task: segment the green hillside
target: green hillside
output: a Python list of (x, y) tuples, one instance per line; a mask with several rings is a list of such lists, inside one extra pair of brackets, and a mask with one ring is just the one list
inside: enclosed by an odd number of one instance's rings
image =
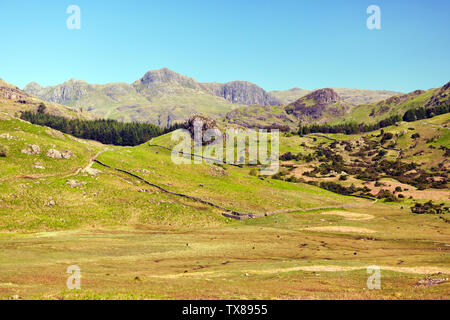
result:
[[(410, 212), (411, 199), (395, 202), (377, 201), (340, 195), (306, 183), (287, 178), (289, 174), (296, 174), (304, 166), (315, 166), (317, 162), (284, 162), (281, 172), (289, 171), (287, 176), (261, 179), (251, 174), (252, 167), (239, 168), (227, 165), (173, 165), (170, 151), (146, 143), (136, 147), (115, 147), (78, 139), (4, 115), (0, 122), (0, 145), (5, 152), (0, 158), (0, 249), (3, 254), (0, 258), (0, 298), (12, 297), (46, 299), (186, 299), (231, 298), (235, 299), (308, 298), (356, 298), (360, 299), (421, 298), (443, 299), (447, 296), (448, 284), (412, 290), (410, 285), (439, 272), (444, 276), (450, 274), (448, 258), (435, 248), (443, 248), (450, 238), (444, 216), (415, 215)], [(423, 122), (417, 122), (386, 128), (385, 132), (400, 133), (406, 130), (407, 134), (395, 136), (395, 148), (406, 148), (413, 140), (412, 133), (420, 133), (420, 141), (415, 148), (402, 155), (403, 160), (425, 161), (429, 158), (443, 159), (441, 145), (448, 145), (448, 115), (443, 115)], [(281, 138), (281, 152), (310, 154), (333, 143), (329, 138), (358, 142), (363, 136), (330, 135), (326, 138), (314, 136), (301, 137), (286, 135)], [(251, 213), (276, 212), (268, 217), (241, 221), (221, 216), (224, 211), (201, 202), (165, 192), (143, 181), (173, 192), (199, 198), (229, 210)], [(367, 280), (366, 267), (375, 264), (381, 266), (383, 273), (383, 290), (362, 290)], [(74, 264), (79, 265), (83, 274), (82, 290), (68, 291), (65, 286), (67, 277), (66, 268)], [(410, 191), (422, 201), (439, 197), (442, 202), (448, 189), (416, 191), (410, 186)], [(153, 139), (150, 143), (171, 147), (170, 134)], [(47, 154), (51, 149), (70, 154), (70, 158), (50, 158)], [(395, 150), (391, 149), (384, 157), (396, 159)], [(336, 178), (318, 176), (312, 179), (324, 180)], [(352, 153), (341, 149), (345, 159)], [(392, 184), (389, 179), (381, 179), (384, 185)], [(370, 139), (380, 141), (377, 132)], [(409, 154), (422, 150), (427, 151), (420, 155)], [(343, 185), (357, 181), (350, 177)], [(38, 145), (40, 153), (32, 155)]]
[(395, 96), (377, 103), (371, 104), (359, 105), (353, 109), (345, 120), (354, 121), (359, 123), (368, 122), (373, 122), (387, 118), (390, 116), (398, 114), (402, 115), (407, 111), (411, 109), (422, 107), (426, 108), (450, 104), (450, 82), (442, 87), (434, 89), (430, 89), (426, 91), (420, 90), (415, 91), (408, 94)]

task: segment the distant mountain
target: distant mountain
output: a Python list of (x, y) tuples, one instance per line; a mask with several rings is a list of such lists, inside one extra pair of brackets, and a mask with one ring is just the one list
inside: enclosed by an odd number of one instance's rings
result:
[(318, 123), (327, 122), (337, 118), (341, 118), (347, 114), (354, 106), (353, 104), (343, 101), (335, 90), (328, 88), (314, 91), (286, 106), (258, 107), (257, 106), (238, 108), (228, 113), (225, 118), (225, 121), (231, 123), (249, 127), (256, 127), (285, 126), (294, 127), (298, 125), (299, 121), (306, 123)]
[[(44, 102), (42, 100), (35, 97), (13, 85), (10, 84), (0, 79), (0, 113), (6, 113), (13, 116), (19, 116), (21, 111), (36, 111), (40, 104)], [(47, 108), (47, 112), (51, 114), (72, 118), (76, 117), (85, 118), (91, 118), (91, 116), (87, 114), (81, 114), (78, 110), (65, 106), (50, 102), (45, 102)]]
[[(31, 82), (25, 87), (24, 91), (43, 100), (76, 108), (84, 111), (88, 111), (97, 116), (124, 121), (150, 122), (161, 126), (165, 126), (188, 118), (192, 113), (201, 113), (216, 119), (220, 119), (227, 115), (232, 118), (247, 110), (246, 106), (257, 106), (272, 110), (276, 114), (270, 115), (268, 110), (259, 115), (260, 118), (282, 117), (284, 122), (296, 122), (299, 114), (293, 107), (286, 108), (290, 113), (277, 112), (284, 108), (280, 106), (297, 104), (297, 110), (304, 101), (308, 107), (311, 96), (315, 91), (296, 88), (288, 90), (267, 92), (262, 88), (250, 82), (244, 81), (233, 81), (225, 83), (201, 83), (194, 79), (165, 68), (149, 71), (142, 77), (131, 84), (124, 83), (90, 84), (85, 81), (73, 79), (55, 86), (41, 87), (37, 82)], [(312, 118), (305, 121), (313, 121), (330, 120), (331, 116), (341, 115), (354, 105), (364, 105), (379, 101), (399, 94), (391, 91), (351, 89), (332, 89), (339, 97), (339, 101), (328, 107), (322, 106), (310, 111)], [(324, 113), (324, 117), (320, 116), (315, 120), (315, 112)], [(247, 121), (245, 117), (235, 121), (243, 123)], [(240, 107), (240, 111), (230, 112)], [(301, 101), (306, 95), (310, 97)]]
[(280, 102), (256, 85), (248, 82), (236, 81), (224, 84), (214, 83), (200, 83), (193, 79), (165, 68), (147, 72), (144, 76), (131, 84), (121, 83), (113, 83), (102, 85), (89, 84), (85, 81), (72, 79), (62, 84), (44, 88), (34, 82), (27, 85), (23, 90), (44, 100), (84, 109), (102, 117), (126, 121), (151, 122), (163, 126), (170, 124), (176, 121), (183, 120), (193, 113), (202, 113), (218, 118), (235, 108), (244, 105), (254, 104), (258, 105), (279, 104)]
[[(383, 90), (350, 89), (342, 88), (332, 88), (339, 95), (341, 99), (347, 102), (358, 105), (363, 104), (367, 104), (381, 101), (386, 99), (390, 97), (402, 94), (403, 93), (398, 92)], [(268, 93), (277, 98), (282, 104), (289, 104), (301, 98), (314, 91), (315, 90), (309, 90), (297, 88), (292, 89), (288, 90), (272, 91)]]
[[(423, 90), (417, 90), (408, 94), (403, 94), (390, 97), (384, 100), (373, 103), (357, 105), (344, 98), (339, 94), (337, 89), (333, 89), (327, 88), (314, 91), (285, 106), (262, 107), (258, 106), (253, 106), (241, 107), (231, 111), (225, 117), (223, 121), (247, 127), (288, 126), (293, 129), (298, 126), (299, 122), (310, 124), (313, 123), (336, 123), (349, 121), (353, 121), (359, 123), (372, 123), (389, 117), (395, 115), (399, 115), (403, 116), (405, 112), (411, 109), (421, 107), (428, 108), (443, 105), (450, 105), (450, 82), (442, 87), (425, 91)], [(297, 92), (302, 89), (295, 89)]]
[(260, 105), (264, 106), (271, 105), (280, 105), (283, 103), (281, 101), (265, 91), (260, 87), (250, 82), (244, 81), (233, 81), (224, 84), (216, 83), (202, 83), (202, 86), (207, 89), (210, 93), (223, 98), (232, 103), (246, 105)]

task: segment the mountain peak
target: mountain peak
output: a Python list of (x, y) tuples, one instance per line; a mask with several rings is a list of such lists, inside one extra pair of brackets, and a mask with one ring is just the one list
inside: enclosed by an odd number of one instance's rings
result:
[(230, 102), (235, 104), (250, 105), (279, 105), (281, 104), (279, 100), (272, 96), (263, 89), (257, 85), (251, 82), (238, 80), (225, 83), (202, 83), (202, 85), (206, 90), (215, 95), (221, 97)]
[(173, 83), (178, 84), (184, 86), (195, 88), (199, 88), (200, 86), (196, 80), (175, 72), (167, 68), (161, 68), (163, 69), (152, 70), (148, 71), (145, 75), (134, 83), (133, 82), (133, 86), (137, 87), (142, 86), (146, 88), (149, 88), (157, 85), (169, 83)]
[(330, 88), (323, 88), (325, 89), (320, 89), (313, 92), (304, 97), (304, 99), (313, 99), (319, 104), (327, 104), (336, 102), (340, 100), (340, 96), (338, 95), (336, 91)]
[(316, 122), (325, 120), (331, 116), (335, 117), (344, 115), (350, 107), (350, 104), (343, 102), (335, 90), (327, 88), (315, 90), (315, 91), (297, 100), (285, 108), (285, 110), (288, 114), (292, 114), (298, 118), (303, 120), (308, 119)]

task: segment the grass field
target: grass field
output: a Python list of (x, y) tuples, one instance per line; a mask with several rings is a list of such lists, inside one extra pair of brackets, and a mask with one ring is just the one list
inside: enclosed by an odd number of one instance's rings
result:
[[(450, 274), (450, 230), (448, 222), (437, 215), (413, 215), (409, 209), (410, 202), (386, 203), (338, 195), (311, 185), (270, 179), (260, 180), (249, 175), (250, 168), (208, 165), (174, 165), (167, 150), (144, 144), (133, 148), (106, 146), (90, 141), (82, 141), (46, 128), (32, 125), (5, 115), (0, 122), (0, 137), (0, 144), (8, 149), (6, 157), (0, 157), (0, 298), (48, 299), (449, 299), (450, 282), (444, 280), (439, 285), (424, 279), (447, 279)], [(164, 193), (127, 174), (106, 168), (91, 161), (95, 158), (110, 166), (128, 171), (171, 191), (199, 197), (228, 209), (257, 213), (287, 209), (299, 210), (241, 222), (221, 216), (223, 211), (198, 202)], [(430, 125), (409, 122), (407, 126), (417, 125), (417, 130), (442, 129), (442, 134), (435, 140), (437, 144), (448, 143), (442, 117), (426, 120)], [(282, 137), (280, 151), (302, 152), (301, 142), (313, 147), (312, 138)], [(67, 267), (75, 264), (81, 268), (81, 290), (66, 289)], [(369, 290), (366, 284), (368, 276), (366, 268), (373, 265), (381, 267), (381, 290)], [(75, 155), (69, 159), (52, 159), (45, 155), (49, 149), (70, 150)], [(21, 153), (30, 144), (40, 145), (41, 153), (36, 155)], [(152, 143), (169, 146), (170, 139), (168, 135), (153, 139)], [(310, 211), (300, 211), (312, 208), (324, 208)], [(403, 130), (400, 126), (388, 130)]]

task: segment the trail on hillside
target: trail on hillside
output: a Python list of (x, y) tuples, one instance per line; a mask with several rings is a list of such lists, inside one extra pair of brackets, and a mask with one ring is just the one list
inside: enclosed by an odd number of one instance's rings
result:
[(84, 167), (79, 168), (74, 172), (62, 177), (62, 178), (66, 178), (72, 176), (77, 175), (82, 171), (88, 171), (96, 160), (96, 158), (100, 156), (103, 153), (109, 150), (109, 148), (104, 148), (106, 149), (101, 150), (94, 155), (90, 158), (88, 164)]

